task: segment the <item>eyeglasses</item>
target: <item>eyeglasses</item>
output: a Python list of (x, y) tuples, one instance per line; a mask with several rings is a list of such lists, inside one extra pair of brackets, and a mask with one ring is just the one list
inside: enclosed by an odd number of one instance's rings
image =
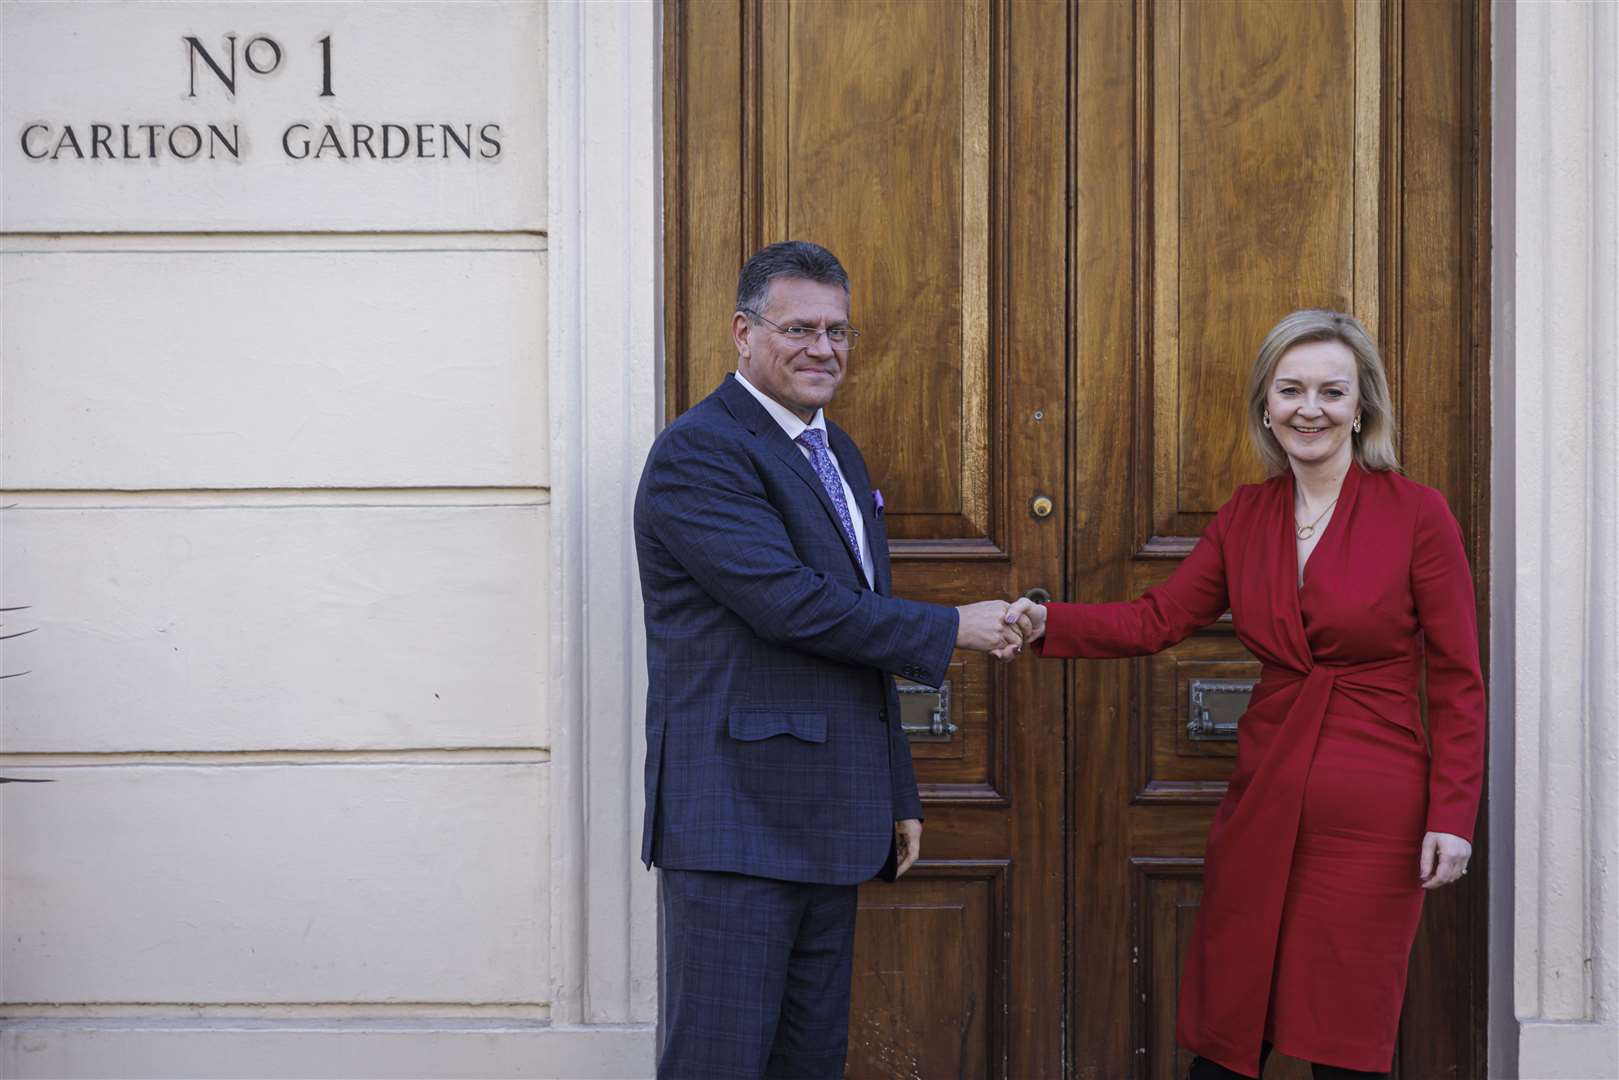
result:
[(830, 345), (839, 350), (846, 350), (854, 347), (860, 335), (859, 331), (846, 327), (830, 327), (823, 330), (808, 326), (793, 324), (785, 325), (777, 324), (752, 309), (739, 309), (751, 317), (767, 324), (777, 333), (794, 345), (800, 347), (811, 347), (824, 332)]

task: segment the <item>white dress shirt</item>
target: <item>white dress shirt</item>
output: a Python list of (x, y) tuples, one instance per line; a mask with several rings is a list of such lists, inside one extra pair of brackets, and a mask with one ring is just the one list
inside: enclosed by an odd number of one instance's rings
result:
[(754, 397), (794, 443), (814, 468), (811, 450), (797, 439), (808, 428), (819, 429), (827, 448), (827, 452), (839, 477), (859, 548), (860, 562), (869, 586), (875, 588), (874, 567), (865, 532), (863, 515), (827, 437), (826, 423), (823, 410), (818, 409), (811, 421), (807, 424), (785, 407), (753, 386), (738, 370), (735, 376), (738, 383)]

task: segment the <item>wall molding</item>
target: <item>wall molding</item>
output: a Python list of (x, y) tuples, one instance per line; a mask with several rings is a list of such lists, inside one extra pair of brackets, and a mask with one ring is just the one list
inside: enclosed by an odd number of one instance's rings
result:
[(659, 364), (662, 350), (661, 251), (660, 13), (657, 5), (614, 2), (548, 4), (549, 286), (554, 603), (551, 646), (555, 693), (550, 704), (553, 737), (552, 925), (553, 1017), (568, 1024), (639, 1024), (649, 1069), (657, 1002), (657, 935), (654, 876), (639, 865), (646, 672), (639, 586), (630, 516), (641, 467), (659, 423)]
[(1494, 575), (1511, 638), (1494, 642), (1502, 661), (1511, 661), (1511, 715), (1495, 729), (1511, 739), (1513, 856), (1498, 863), (1513, 868), (1510, 896), (1513, 1012), (1518, 1031), (1495, 1031), (1516, 1041), (1516, 1076), (1565, 1078), (1611, 1076), (1619, 1038), (1619, 806), (1612, 779), (1619, 767), (1619, 454), (1612, 419), (1619, 404), (1619, 193), (1619, 10), (1608, 4), (1516, 4), (1503, 7), (1498, 51), (1507, 53), (1498, 90), (1512, 116), (1499, 139), (1510, 181), (1499, 189), (1497, 243), (1510, 263), (1510, 294), (1497, 296), (1497, 320), (1510, 334), (1496, 360), (1512, 373), (1498, 388), (1498, 425), (1514, 438), (1499, 486), (1511, 485), (1505, 572)]
[(342, 1020), (338, 1021), (150, 1020), (104, 1018), (69, 1022), (40, 1019), (9, 1022), (0, 1029), (0, 1074), (9, 1077), (118, 1077), (128, 1080), (262, 1080), (341, 1076), (353, 1080), (618, 1080), (651, 1075), (648, 1029), (634, 1025), (575, 1027), (519, 1022)]

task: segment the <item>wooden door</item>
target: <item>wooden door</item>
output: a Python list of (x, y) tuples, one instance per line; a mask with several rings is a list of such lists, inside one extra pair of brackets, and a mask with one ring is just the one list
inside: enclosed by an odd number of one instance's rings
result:
[[(1247, 449), (1242, 417), (1245, 376), (1265, 332), (1286, 311), (1306, 306), (1355, 311), (1385, 350), (1399, 424), (1399, 452), (1409, 476), (1444, 490), (1470, 539), (1484, 615), (1487, 430), (1485, 107), (1486, 6), (1465, 1), (1151, 2), (1081, 4), (1075, 11), (1075, 106), (1071, 148), (1076, 200), (1073, 372), (1074, 460), (1068, 590), (1078, 600), (1129, 597), (1166, 578), (1234, 487), (1263, 478)], [(1071, 666), (1073, 892), (1070, 1019), (1077, 1076), (1184, 1077), (1188, 1056), (1174, 1045), (1175, 996), (1181, 960), (1198, 904), (1204, 837), (1230, 768), (1235, 743), (1189, 731), (1193, 688), (1257, 678), (1258, 668), (1224, 622), (1151, 659)], [(1483, 1076), (1484, 873), (1429, 899), (1412, 967), (1395, 1075), (1408, 1078)], [(1308, 1072), (1278, 1058), (1268, 1075), (1303, 1078)]]
[[(850, 269), (862, 342), (831, 415), (857, 439), (887, 500), (898, 594), (950, 604), (1042, 587), (1076, 600), (1122, 599), (1164, 578), (1235, 484), (1259, 478), (1241, 440), (1242, 381), (1264, 330), (1294, 306), (1353, 309), (1384, 345), (1403, 431), (1399, 449), (1412, 477), (1445, 490), (1472, 543), (1483, 613), (1487, 456), (1486, 5), (1470, 0), (1153, 0), (1074, 3), (1003, 0), (665, 0), (666, 403), (673, 416), (706, 394), (735, 363), (726, 334), (739, 262), (764, 243), (793, 236), (825, 243)], [(950, 672), (952, 734), (912, 741), (928, 816), (923, 861), (903, 882), (862, 893), (849, 1073), (853, 1077), (1171, 1077), (1185, 1074), (1172, 1032), (1179, 963), (1198, 900), (1203, 837), (1231, 764), (1230, 743), (1188, 735), (1188, 696), (1195, 683), (1253, 679), (1258, 668), (1220, 625), (1151, 660), (1066, 665), (1025, 660), (1009, 668), (959, 653)], [(1398, 1076), (1482, 1075), (1484, 872), (1431, 900), (1413, 961)], [(1279, 1058), (1271, 1076), (1304, 1075)]]
[[(946, 605), (1061, 586), (1065, 517), (1030, 515), (1036, 494), (1060, 502), (1067, 468), (1064, 95), (1067, 15), (1061, 5), (1018, 7), (981, 0), (943, 3), (698, 0), (665, 5), (665, 170), (670, 416), (707, 394), (736, 363), (728, 338), (736, 270), (748, 252), (779, 239), (815, 240), (834, 250), (853, 277), (853, 319), (863, 335), (830, 415), (856, 439), (886, 500), (896, 594)], [(1060, 665), (1005, 667), (978, 654), (956, 653), (949, 676), (951, 734), (911, 742), (927, 816), (922, 862), (894, 886), (868, 886), (861, 896), (848, 1072), (853, 1077), (1056, 1077), (1061, 1074), (1064, 983), (1064, 693)]]
[[(668, 405), (674, 415), (706, 394), (736, 362), (728, 336), (736, 271), (746, 254), (780, 238), (814, 239), (838, 254), (853, 278), (853, 319), (864, 335), (830, 415), (855, 438), (886, 501), (896, 595), (948, 604), (1013, 595), (1038, 584), (1060, 589), (1065, 519), (1030, 514), (1037, 493), (1059, 500), (1066, 480), (1065, 160), (1060, 118), (1065, 92), (1066, 13), (1059, 5), (1022, 11), (1024, 34), (1009, 38), (1010, 6), (982, 1), (863, 0), (849, 3), (694, 0), (665, 7)], [(980, 654), (956, 653), (948, 674), (951, 733), (912, 739), (926, 815), (922, 861), (897, 885), (869, 885), (861, 895), (849, 1069), (854, 1078), (1061, 1075), (1065, 895), (1063, 690), (1060, 666), (1001, 665)]]

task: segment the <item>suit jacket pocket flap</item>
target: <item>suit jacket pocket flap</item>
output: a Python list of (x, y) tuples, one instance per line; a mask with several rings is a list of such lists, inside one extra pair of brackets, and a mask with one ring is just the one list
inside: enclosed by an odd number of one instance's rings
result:
[(825, 713), (739, 710), (729, 714), (729, 733), (732, 738), (741, 741), (757, 741), (783, 734), (790, 735), (802, 741), (814, 743), (826, 742), (827, 723)]

